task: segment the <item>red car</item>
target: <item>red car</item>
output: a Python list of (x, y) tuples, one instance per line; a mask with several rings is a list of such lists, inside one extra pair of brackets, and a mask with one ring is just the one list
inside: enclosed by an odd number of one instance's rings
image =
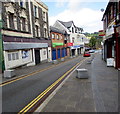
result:
[(86, 57), (90, 57), (92, 55), (88, 52), (84, 52), (83, 56)]

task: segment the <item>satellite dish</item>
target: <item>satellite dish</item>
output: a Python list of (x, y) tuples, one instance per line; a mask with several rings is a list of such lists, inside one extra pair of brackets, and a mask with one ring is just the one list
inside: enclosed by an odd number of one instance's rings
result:
[(101, 11), (102, 12), (105, 10), (102, 8)]

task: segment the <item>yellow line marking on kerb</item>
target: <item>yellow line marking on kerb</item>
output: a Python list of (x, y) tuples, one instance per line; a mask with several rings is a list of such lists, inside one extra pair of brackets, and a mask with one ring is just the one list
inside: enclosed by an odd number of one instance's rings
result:
[(14, 79), (8, 82), (4, 82), (0, 84), (0, 87), (4, 86), (11, 83), (25, 78), (31, 76), (40, 72), (42, 72), (55, 67), (60, 65), (71, 60), (71, 59), (64, 62), (58, 64), (51, 67), (51, 66), (47, 68), (35, 71), (27, 75), (20, 77), (16, 79)]
[(56, 81), (45, 90), (39, 95), (37, 96), (39, 97), (37, 97), (26, 106), (17, 114), (24, 114), (25, 113), (31, 108), (42, 98), (56, 85), (57, 84), (69, 73), (74, 69), (81, 63), (85, 60), (87, 59), (83, 59), (80, 63), (78, 63), (68, 71), (63, 75)]

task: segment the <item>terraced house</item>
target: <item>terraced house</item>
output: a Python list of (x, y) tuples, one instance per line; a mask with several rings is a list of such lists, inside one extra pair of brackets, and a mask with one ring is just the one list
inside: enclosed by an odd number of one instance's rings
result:
[(3, 2), (2, 5), (2, 14), (3, 26), (2, 31), (2, 35), (4, 47), (4, 53), (5, 69), (9, 69), (18, 67), (23, 65), (27, 65), (27, 66), (31, 65), (35, 65), (40, 63), (41, 62), (45, 62), (51, 59), (51, 58), (52, 57), (47, 55), (51, 55), (47, 53), (51, 52), (51, 42), (49, 36), (48, 14), (48, 8), (45, 4), (41, 2), (41, 3), (35, 0), (19, 0), (16, 2), (13, 0), (9, 1), (11, 2)]
[(103, 27), (105, 34), (104, 39), (103, 54), (103, 58), (106, 62), (108, 60), (106, 59), (112, 58), (113, 60), (113, 66), (118, 69), (119, 67), (120, 69), (120, 2), (119, 0), (114, 2), (111, 0), (110, 0), (108, 4), (102, 19), (104, 25)]
[(89, 42), (85, 35), (83, 34), (82, 33), (83, 29), (79, 27), (75, 26), (74, 22), (72, 21), (65, 22), (58, 20), (54, 23), (54, 25), (53, 26), (61, 30), (66, 31), (69, 37), (69, 41), (70, 41), (68, 44), (68, 45), (70, 48), (70, 55), (72, 56), (76, 56), (83, 53), (84, 49), (84, 44)]
[(52, 60), (54, 60), (66, 57), (66, 56), (70, 56), (70, 46), (69, 48), (67, 44), (69, 43), (69, 38), (67, 37), (69, 37), (66, 32), (55, 27), (51, 26), (50, 27), (50, 35), (52, 43)]

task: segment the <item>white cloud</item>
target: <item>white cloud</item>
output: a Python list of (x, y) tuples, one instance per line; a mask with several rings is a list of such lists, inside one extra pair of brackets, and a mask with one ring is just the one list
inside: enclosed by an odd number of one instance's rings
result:
[[(80, 9), (78, 3), (76, 2), (75, 4), (75, 1), (73, 5), (71, 1), (68, 5), (68, 9), (67, 9), (55, 16), (49, 17), (50, 26), (51, 25), (53, 25), (57, 19), (58, 20), (64, 21), (64, 22), (73, 20), (76, 26), (81, 27), (83, 27), (85, 33), (86, 32), (96, 32), (100, 30), (101, 30), (103, 25), (101, 21), (103, 13), (99, 11), (94, 10), (87, 8)], [(73, 9), (74, 7), (74, 11)]]

